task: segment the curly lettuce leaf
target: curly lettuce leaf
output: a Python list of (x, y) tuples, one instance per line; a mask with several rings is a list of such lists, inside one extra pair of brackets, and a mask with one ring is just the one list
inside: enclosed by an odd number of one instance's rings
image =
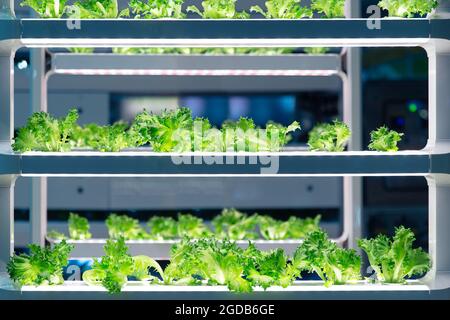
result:
[(311, 8), (321, 14), (326, 18), (341, 18), (345, 16), (345, 0), (311, 0)]
[(311, 151), (321, 151), (336, 152), (340, 152), (344, 151), (346, 145), (351, 135), (350, 128), (344, 123), (340, 121), (336, 120), (332, 123), (324, 124), (318, 124), (310, 131), (308, 141), (308, 145)]
[(440, 3), (436, 0), (381, 0), (378, 4), (379, 7), (388, 11), (390, 16), (395, 17), (403, 17), (412, 18), (417, 15), (421, 16), (421, 17), (431, 13), (433, 9), (437, 8)]
[(178, 237), (178, 232), (177, 221), (170, 217), (164, 217), (154, 216), (149, 220), (147, 224), (150, 229), (151, 238), (163, 240), (170, 239), (174, 239)]
[(294, 265), (300, 269), (315, 273), (324, 281), (326, 286), (337, 284), (353, 283), (360, 279), (361, 260), (355, 250), (351, 249), (345, 249), (338, 247), (335, 243), (328, 239), (327, 235), (323, 230), (318, 230), (308, 234), (304, 241), (295, 252), (294, 257)]
[(110, 214), (105, 222), (107, 227), (110, 238), (114, 239), (118, 239), (123, 237), (126, 240), (130, 240), (147, 239), (150, 237), (145, 230), (140, 225), (138, 220), (124, 215)]
[(179, 237), (182, 238), (186, 236), (190, 238), (196, 239), (205, 237), (210, 235), (210, 231), (204, 223), (202, 219), (194, 216), (190, 214), (178, 214), (177, 232)]
[(402, 139), (403, 133), (399, 133), (393, 130), (389, 130), (386, 126), (383, 126), (375, 130), (370, 133), (371, 141), (368, 147), (371, 150), (381, 151), (394, 152), (399, 150), (397, 145)]
[(201, 4), (203, 11), (196, 6), (192, 5), (187, 8), (187, 12), (191, 12), (196, 14), (200, 16), (205, 19), (242, 19), (249, 18), (249, 14), (244, 11), (240, 12), (236, 11), (236, 0), (204, 0)]
[(37, 151), (44, 151), (63, 152), (71, 150), (70, 136), (73, 134), (78, 118), (78, 113), (76, 109), (71, 109), (65, 118), (57, 119), (44, 112), (35, 112), (28, 120), (26, 126), (19, 130), (12, 146), (13, 150), (18, 152)]
[(92, 235), (89, 231), (90, 228), (88, 220), (85, 218), (73, 213), (69, 213), (68, 226), (70, 238), (76, 240), (82, 240), (89, 239), (93, 236)]
[(265, 2), (266, 10), (257, 5), (251, 7), (250, 11), (255, 13), (259, 13), (268, 19), (299, 19), (307, 17), (308, 18), (312, 18), (313, 14), (312, 10), (306, 7), (300, 5), (301, 0), (269, 0)]
[(318, 215), (314, 218), (309, 218), (303, 219), (295, 217), (289, 217), (288, 222), (289, 226), (287, 234), (287, 238), (292, 239), (301, 239), (306, 237), (308, 233), (321, 229), (319, 227), (321, 217), (322, 216)]
[(413, 248), (413, 243), (415, 239), (414, 233), (409, 229), (402, 226), (396, 228), (394, 237), (390, 238), (384, 235), (379, 235), (372, 239), (362, 239), (358, 241), (359, 247), (366, 252), (371, 266), (376, 273), (377, 279), (382, 282), (391, 283), (404, 283), (408, 277), (422, 275), (430, 270), (431, 266), (431, 260), (428, 254), (420, 248)]
[(182, 11), (182, 7), (184, 0), (147, 0), (147, 2), (140, 0), (131, 0), (129, 3), (129, 7), (131, 8), (131, 12), (135, 15), (135, 18), (154, 19), (169, 18), (173, 18), (180, 19), (185, 17), (185, 15)]
[(41, 18), (60, 18), (65, 14), (67, 0), (25, 0), (20, 3), (20, 7), (29, 7), (33, 9)]
[(83, 19), (112, 19), (129, 16), (129, 9), (127, 8), (119, 12), (118, 0), (80, 0), (82, 1), (77, 1), (72, 5), (67, 7), (67, 14), (70, 18)]
[(30, 253), (28, 254), (13, 255), (7, 265), (7, 271), (11, 279), (20, 286), (29, 285), (39, 286), (40, 285), (58, 285), (64, 283), (63, 274), (63, 269), (67, 264), (70, 252), (73, 250), (73, 245), (69, 244), (64, 240), (63, 240), (52, 248), (48, 247), (43, 248), (34, 244), (28, 246)]

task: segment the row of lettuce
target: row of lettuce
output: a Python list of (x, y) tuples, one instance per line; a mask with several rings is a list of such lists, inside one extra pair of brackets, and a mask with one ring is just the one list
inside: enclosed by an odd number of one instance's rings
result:
[[(299, 50), (295, 48), (273, 47), (263, 48), (241, 47), (220, 47), (216, 48), (210, 47), (192, 47), (194, 48), (186, 47), (147, 47), (149, 48), (141, 47), (113, 47), (111, 50), (113, 54), (128, 55), (210, 55), (263, 55), (268, 56), (290, 54), (296, 53)], [(325, 54), (330, 52), (330, 48), (322, 47), (307, 47), (302, 49), (304, 53), (312, 55)], [(81, 54), (87, 54), (94, 53), (95, 48), (85, 47), (72, 47), (67, 49), (72, 53)]]
[[(287, 220), (278, 220), (266, 215), (253, 214), (248, 215), (235, 209), (224, 209), (220, 215), (215, 216), (209, 225), (202, 219), (189, 214), (178, 214), (177, 220), (171, 217), (153, 216), (147, 222), (147, 230), (137, 219), (124, 215), (110, 214), (105, 222), (110, 239), (124, 238), (126, 240), (167, 240), (180, 239), (187, 237), (195, 239), (212, 236), (219, 239), (241, 240), (252, 239), (279, 240), (304, 238), (308, 233), (319, 229), (320, 214), (313, 218), (300, 218), (292, 216)], [(60, 240), (64, 239), (79, 240), (91, 239), (89, 220), (74, 213), (70, 213), (68, 221), (68, 237), (63, 233), (52, 230), (47, 235), (48, 239)]]
[[(169, 265), (164, 270), (156, 260), (145, 255), (131, 256), (123, 236), (116, 240), (109, 239), (104, 247), (104, 256), (94, 260), (92, 268), (83, 273), (83, 281), (92, 286), (102, 286), (112, 293), (118, 293), (131, 281), (139, 281), (143, 284), (168, 285), (226, 285), (232, 292), (251, 292), (256, 287), (268, 288), (272, 286), (288, 287), (307, 273), (314, 273), (323, 280), (325, 286), (350, 284), (354, 284), (363, 278), (361, 273), (362, 261), (356, 250), (342, 248), (330, 240), (323, 230), (316, 230), (309, 233), (292, 256), (288, 256), (283, 250), (261, 251), (250, 241), (248, 247), (244, 249), (231, 240), (219, 240), (211, 237), (194, 240), (186, 238), (172, 247)], [(369, 239), (360, 239), (358, 245), (367, 255), (371, 268), (376, 272), (367, 279), (371, 282), (404, 284), (409, 277), (423, 275), (431, 269), (431, 260), (428, 254), (420, 248), (412, 248), (415, 237), (412, 230), (402, 227), (397, 228), (392, 238), (382, 235)], [(58, 285), (64, 283), (63, 270), (74, 246), (64, 240), (53, 247), (42, 248), (36, 245), (29, 245), (30, 254), (13, 255), (7, 266), (7, 270), (11, 279), (19, 286)]]
[[(264, 128), (258, 128), (252, 119), (242, 117), (236, 121), (225, 121), (220, 128), (213, 127), (207, 118), (193, 118), (191, 110), (187, 108), (180, 108), (175, 110), (167, 111), (157, 114), (144, 111), (137, 115), (131, 125), (121, 122), (110, 125), (102, 126), (95, 124), (90, 124), (82, 126), (78, 124), (78, 111), (74, 108), (64, 118), (56, 118), (45, 112), (34, 113), (28, 120), (26, 126), (19, 129), (15, 137), (12, 147), (15, 152), (39, 151), (46, 152), (65, 152), (77, 149), (91, 149), (103, 152), (116, 152), (126, 149), (131, 149), (150, 145), (153, 151), (160, 152), (279, 152), (292, 138), (291, 134), (301, 129), (300, 124), (296, 121), (286, 127), (278, 123), (268, 122)], [(336, 120), (334, 122), (318, 124), (309, 133), (308, 146), (311, 151), (318, 151), (339, 152), (344, 151), (351, 134), (350, 128), (343, 122)], [(371, 140), (368, 149), (378, 151), (397, 151), (403, 134), (383, 126), (371, 132)]]
[[(206, 0), (201, 3), (201, 8), (192, 5), (184, 7), (184, 0), (130, 0), (126, 9), (120, 10), (117, 0), (87, 0), (75, 1), (70, 5), (68, 0), (25, 0), (21, 2), (21, 6), (31, 7), (41, 18), (103, 19), (127, 18), (144, 19), (181, 19), (186, 18), (186, 13), (192, 13), (204, 19), (245, 19), (250, 17), (250, 13), (255, 13), (267, 19), (296, 19), (317, 17), (324, 18), (343, 18), (345, 14), (345, 0), (311, 0), (310, 8), (301, 4), (301, 0), (267, 0), (263, 8), (257, 5), (251, 6), (247, 11), (237, 11), (236, 6), (237, 0)], [(156, 48), (113, 48), (113, 53), (120, 54), (266, 54), (275, 54), (292, 53), (292, 48)], [(382, 0), (377, 4), (380, 8), (388, 11), (390, 16), (403, 17), (425, 16), (438, 6), (438, 2), (434, 0)], [(328, 52), (329, 48), (318, 47), (304, 48), (305, 53), (312, 54), (323, 54)], [(81, 48), (68, 48), (71, 52), (80, 54), (93, 53), (95, 48)]]
[[(309, 7), (302, 4), (302, 0), (267, 0), (263, 9), (257, 5), (250, 6), (248, 10), (238, 11), (236, 7), (237, 0), (203, 0), (200, 8), (192, 5), (184, 9), (184, 0), (130, 0), (126, 8), (119, 11), (118, 0), (76, 0), (70, 6), (68, 0), (23, 0), (20, 5), (31, 7), (41, 18), (61, 18), (65, 17), (79, 19), (109, 19), (133, 17), (139, 19), (182, 19), (186, 17), (186, 12), (195, 14), (204, 19), (246, 19), (250, 17), (250, 13), (256, 13), (268, 19), (296, 19), (317, 17), (324, 18), (341, 18), (345, 16), (345, 0), (312, 0)], [(382, 0), (378, 2), (379, 7), (388, 11), (390, 16), (403, 17), (425, 16), (438, 6), (438, 0)]]

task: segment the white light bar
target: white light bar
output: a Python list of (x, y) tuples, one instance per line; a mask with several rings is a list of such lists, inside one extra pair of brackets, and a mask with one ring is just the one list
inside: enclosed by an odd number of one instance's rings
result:
[[(355, 284), (343, 285), (337, 285), (325, 287), (323, 281), (296, 281), (293, 285), (286, 288), (275, 286), (265, 289), (258, 287), (253, 288), (255, 292), (330, 292), (365, 292), (370, 291), (374, 292), (411, 291), (422, 291), (429, 292), (430, 288), (417, 280), (410, 280), (405, 284), (392, 284), (388, 285), (376, 284), (371, 284), (366, 281), (360, 281)], [(161, 285), (152, 285), (142, 281), (129, 281), (122, 290), (122, 292), (230, 292), (226, 286), (208, 286), (204, 285), (200, 286)], [(81, 281), (66, 281), (63, 285), (51, 286), (41, 286), (37, 287), (31, 286), (23, 286), (21, 290), (27, 292), (106, 292), (106, 289), (100, 286), (90, 286)]]
[(362, 151), (327, 152), (321, 151), (297, 151), (293, 150), (276, 152), (196, 152), (187, 152), (183, 153), (167, 152), (141, 151), (138, 149), (134, 151), (108, 152), (92, 151), (88, 150), (84, 151), (56, 152), (31, 151), (20, 154), (23, 157), (32, 156), (73, 157), (77, 156), (90, 157), (114, 156), (115, 157), (126, 157), (130, 156), (135, 157), (168, 157), (177, 156), (196, 157), (208, 156), (243, 157), (259, 157), (270, 156), (274, 157), (279, 156), (299, 156), (318, 157), (318, 158), (326, 156), (331, 157), (343, 157), (366, 156), (375, 157), (380, 156), (399, 157), (431, 155), (430, 151), (420, 150), (409, 150), (394, 152)]
[(114, 76), (117, 75), (158, 76), (323, 76), (323, 77), (337, 74), (337, 70), (179, 70), (157, 69), (148, 70), (144, 69), (139, 70), (133, 69), (122, 69), (118, 70), (100, 69), (58, 69), (53, 73), (57, 74), (80, 75), (110, 75)]

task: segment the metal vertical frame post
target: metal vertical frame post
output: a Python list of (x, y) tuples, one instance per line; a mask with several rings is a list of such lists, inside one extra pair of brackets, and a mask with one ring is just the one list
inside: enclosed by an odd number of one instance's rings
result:
[[(31, 193), (30, 212), (31, 242), (43, 246), (45, 243), (45, 238), (47, 226), (47, 177), (35, 177), (31, 179)], [(47, 111), (47, 83), (46, 60), (46, 49), (40, 48), (35, 49), (30, 49), (30, 59), (32, 71), (32, 76), (30, 90), (30, 98), (31, 112)]]
[[(434, 154), (450, 153), (450, 128), (448, 121), (450, 118), (450, 92), (449, 88), (450, 78), (450, 41), (446, 40), (432, 40), (426, 48), (429, 62), (429, 134), (427, 146), (424, 148)], [(450, 243), (450, 175), (433, 174), (427, 177), (429, 189), (429, 250), (433, 263), (432, 271), (428, 275), (428, 279), (433, 286), (438, 289), (441, 284), (443, 285), (450, 281), (450, 251), (448, 247)], [(450, 165), (443, 163), (436, 163), (437, 166), (442, 165)], [(445, 8), (450, 12), (450, 5)], [(438, 14), (442, 14), (441, 10)]]
[(0, 175), (0, 272), (5, 271), (7, 263), (14, 250), (14, 189), (15, 175)]
[[(17, 44), (13, 41), (4, 41), (0, 43), (0, 153), (10, 153), (14, 127), (14, 56)], [(0, 271), (4, 271), (11, 255), (14, 249), (14, 182), (16, 177), (13, 175), (0, 175)], [(0, 19), (14, 19), (14, 5), (12, 0), (0, 0)]]
[[(362, 146), (361, 95), (361, 48), (347, 48), (346, 61), (347, 70), (346, 71), (347, 76), (343, 82), (343, 121), (348, 124), (352, 131), (352, 135), (348, 147), (349, 151), (354, 151), (361, 150)], [(362, 177), (343, 177), (343, 194), (344, 230), (347, 230), (348, 247), (355, 248), (357, 239), (361, 237), (362, 190)], [(361, 10), (359, 1), (347, 0), (346, 5), (346, 18), (359, 18)]]

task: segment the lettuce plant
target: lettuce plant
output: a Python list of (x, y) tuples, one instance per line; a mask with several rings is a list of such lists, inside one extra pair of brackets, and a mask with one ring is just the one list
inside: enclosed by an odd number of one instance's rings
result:
[(294, 255), (293, 264), (302, 270), (306, 270), (310, 272), (314, 272), (324, 281), (326, 286), (336, 284), (340, 285), (355, 282), (361, 278), (360, 271), (361, 265), (361, 261), (360, 257), (354, 249), (345, 249), (338, 247), (335, 243), (328, 239), (327, 234), (321, 230), (317, 230), (308, 234), (303, 243), (299, 246)]
[(147, 2), (140, 0), (132, 0), (128, 3), (132, 13), (135, 14), (135, 18), (153, 19), (170, 18), (180, 19), (185, 17), (185, 15), (182, 11), (182, 5), (185, 0), (147, 0)]
[(13, 255), (7, 265), (7, 271), (11, 279), (20, 286), (29, 285), (37, 286), (40, 285), (58, 285), (63, 283), (63, 267), (67, 266), (67, 262), (70, 253), (73, 249), (73, 245), (67, 244), (65, 240), (62, 240), (61, 243), (57, 244), (52, 248), (48, 247), (43, 248), (38, 245), (33, 244), (28, 246), (30, 253), (28, 254)]
[(107, 227), (110, 238), (114, 239), (118, 239), (123, 237), (126, 240), (146, 239), (150, 237), (146, 232), (140, 225), (138, 220), (124, 215), (110, 214), (105, 222)]
[(120, 293), (122, 289), (126, 284), (130, 277), (143, 281), (154, 281), (159, 282), (159, 278), (149, 275), (149, 270), (154, 269), (164, 279), (164, 272), (158, 263), (152, 258), (145, 256), (140, 256), (132, 257), (128, 252), (124, 237), (120, 237), (116, 240), (108, 240), (104, 247), (105, 255), (94, 261), (92, 269), (88, 270), (83, 273), (83, 281), (89, 285), (101, 285), (108, 290), (109, 293), (114, 294)]
[(299, 19), (307, 17), (310, 18), (313, 16), (312, 10), (306, 7), (300, 5), (301, 0), (269, 0), (265, 2), (266, 11), (257, 5), (251, 7), (250, 11), (261, 14), (268, 19)]
[(156, 240), (175, 239), (178, 235), (178, 230), (177, 221), (170, 217), (164, 217), (154, 216), (149, 220), (147, 224), (150, 230), (151, 239), (152, 237)]
[(344, 151), (346, 145), (351, 135), (350, 128), (344, 123), (340, 121), (336, 120), (332, 123), (326, 124), (318, 124), (310, 131), (308, 141), (308, 145), (311, 151), (321, 151), (336, 152), (340, 152)]
[(231, 240), (256, 239), (257, 237), (256, 230), (256, 226), (258, 222), (258, 218), (257, 215), (249, 216), (235, 209), (224, 209), (221, 214), (215, 217), (212, 221), (212, 223), (215, 229), (215, 235), (220, 238), (227, 238)]
[(69, 151), (71, 147), (70, 138), (74, 131), (78, 117), (78, 113), (76, 109), (71, 109), (67, 116), (61, 119), (57, 119), (44, 112), (38, 112), (33, 114), (28, 120), (26, 126), (20, 129), (19, 130), (12, 146), (13, 150), (18, 152), (37, 151), (43, 151), (60, 152)]
[(89, 231), (90, 228), (88, 220), (86, 218), (70, 212), (68, 222), (68, 227), (70, 238), (76, 240), (81, 240), (90, 239), (92, 236), (90, 232)]
[(411, 18), (417, 15), (424, 16), (433, 11), (439, 4), (437, 0), (381, 0), (378, 4), (379, 7), (388, 11), (390, 16), (395, 17), (406, 17)]
[(323, 17), (328, 18), (341, 18), (345, 16), (345, 0), (311, 0), (311, 8), (322, 15)]
[(112, 19), (129, 16), (129, 9), (127, 8), (119, 12), (118, 1), (116, 0), (81, 0), (75, 2), (72, 6), (67, 7), (67, 13), (69, 17), (79, 19)]
[(185, 238), (181, 243), (174, 245), (172, 249), (170, 263), (165, 270), (166, 281), (170, 283), (181, 283), (198, 284), (201, 280), (211, 285), (226, 285), (231, 291), (238, 292), (252, 292), (252, 285), (250, 281), (244, 278), (245, 258), (243, 250), (234, 243), (226, 240), (220, 241), (210, 238), (205, 238), (195, 241)]
[(249, 14), (245, 11), (237, 12), (235, 7), (237, 0), (205, 0), (201, 3), (203, 10), (201, 10), (197, 7), (192, 5), (187, 8), (187, 11), (195, 13), (205, 19), (240, 19), (249, 18)]
[(371, 239), (362, 239), (358, 241), (359, 247), (366, 252), (371, 266), (375, 272), (378, 280), (387, 283), (404, 283), (406, 278), (416, 275), (419, 276), (429, 271), (431, 267), (431, 260), (428, 254), (420, 248), (413, 248), (413, 243), (415, 239), (414, 233), (409, 229), (402, 226), (396, 228), (394, 237), (390, 238), (384, 235), (380, 235)]
[(289, 228), (286, 237), (289, 239), (301, 239), (306, 237), (309, 233), (320, 229), (319, 224), (321, 219), (321, 215), (317, 215), (316, 217), (312, 218), (307, 218), (303, 219), (295, 217), (290, 217), (288, 220)]
[(67, 0), (25, 0), (20, 3), (20, 6), (25, 7), (30, 7), (42, 18), (61, 18), (65, 12)]
[(383, 151), (393, 152), (398, 151), (397, 143), (402, 140), (403, 133), (399, 133), (393, 130), (389, 130), (385, 125), (375, 130), (370, 133), (371, 141), (368, 147), (370, 150)]

